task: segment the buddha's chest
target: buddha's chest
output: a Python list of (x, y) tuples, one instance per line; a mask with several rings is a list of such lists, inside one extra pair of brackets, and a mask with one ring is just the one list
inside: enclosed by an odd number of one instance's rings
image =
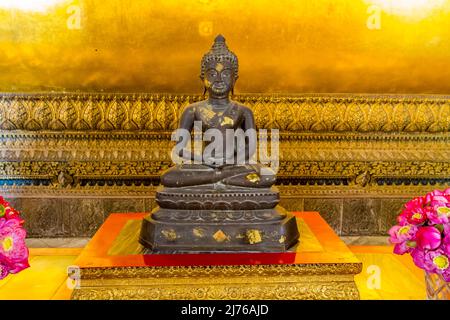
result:
[(234, 105), (229, 107), (222, 111), (215, 110), (210, 106), (203, 106), (196, 109), (196, 120), (202, 122), (202, 130), (215, 129), (223, 130), (230, 129), (236, 129), (241, 127), (242, 121), (242, 114), (236, 105)]

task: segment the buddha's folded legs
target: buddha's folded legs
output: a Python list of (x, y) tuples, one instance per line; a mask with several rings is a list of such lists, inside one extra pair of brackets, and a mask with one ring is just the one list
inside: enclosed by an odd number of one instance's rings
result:
[(188, 164), (184, 164), (179, 166), (175, 166), (167, 170), (161, 177), (161, 182), (163, 186), (170, 187), (180, 187), (200, 185), (212, 183), (220, 181), (221, 177), (214, 169), (205, 165), (197, 164), (190, 165)]
[[(258, 188), (267, 188), (271, 186), (275, 183), (276, 178), (275, 174), (261, 174), (261, 165), (243, 165), (237, 166), (235, 165), (225, 166), (221, 168), (213, 168), (200, 164), (182, 164), (184, 165), (172, 167), (161, 176), (161, 183), (167, 187), (181, 187), (192, 186), (216, 183), (220, 181), (225, 185), (230, 185), (234, 186)], [(266, 173), (271, 171), (263, 171)]]
[[(254, 165), (239, 166), (240, 170), (234, 170), (233, 174), (227, 175), (227, 177), (222, 179), (222, 182), (226, 185), (230, 185), (243, 187), (260, 188), (269, 188), (275, 183), (276, 179), (276, 175), (270, 170), (264, 170), (265, 174), (261, 174), (263, 167), (260, 164)], [(231, 167), (232, 170), (237, 167)]]

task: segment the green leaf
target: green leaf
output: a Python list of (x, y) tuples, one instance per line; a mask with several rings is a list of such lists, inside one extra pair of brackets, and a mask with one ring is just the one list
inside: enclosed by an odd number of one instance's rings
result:
[(406, 244), (408, 247), (412, 247), (412, 248), (416, 247), (417, 243), (414, 241), (407, 241)]
[(443, 224), (439, 224), (435, 225), (435, 227), (436, 228), (442, 233), (444, 231), (444, 227)]

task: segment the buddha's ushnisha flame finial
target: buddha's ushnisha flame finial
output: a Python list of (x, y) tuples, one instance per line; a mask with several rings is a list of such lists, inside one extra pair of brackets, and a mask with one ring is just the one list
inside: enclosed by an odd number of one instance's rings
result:
[(236, 79), (238, 75), (238, 59), (236, 55), (231, 51), (227, 47), (225, 38), (221, 34), (217, 35), (211, 48), (209, 52), (204, 55), (201, 62), (201, 77), (203, 78), (205, 74), (206, 70), (207, 63), (213, 60), (218, 62), (223, 61), (227, 61), (231, 62), (233, 69), (235, 77)]
[(211, 49), (212, 52), (216, 53), (225, 52), (229, 51), (229, 50), (225, 42), (226, 42), (225, 38), (220, 34), (218, 35), (217, 35), (214, 41), (214, 43)]

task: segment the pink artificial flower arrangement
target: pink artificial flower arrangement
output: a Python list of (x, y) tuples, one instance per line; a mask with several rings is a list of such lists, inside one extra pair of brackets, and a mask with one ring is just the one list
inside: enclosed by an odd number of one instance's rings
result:
[(395, 244), (394, 249), (394, 253), (401, 255), (406, 253), (410, 253), (415, 264), (429, 273), (436, 273), (442, 275), (446, 282), (450, 282), (450, 187), (443, 191), (436, 190), (427, 194), (423, 197), (418, 197), (406, 203), (402, 212), (397, 218), (398, 224), (392, 227), (389, 231), (391, 243)]
[(17, 273), (24, 269), (29, 267), (28, 259), (29, 253), (25, 243), (26, 232), (23, 227), (24, 222), (20, 217), (19, 212), (12, 208), (9, 203), (0, 196), (0, 280), (6, 277), (10, 273), (12, 274)]

